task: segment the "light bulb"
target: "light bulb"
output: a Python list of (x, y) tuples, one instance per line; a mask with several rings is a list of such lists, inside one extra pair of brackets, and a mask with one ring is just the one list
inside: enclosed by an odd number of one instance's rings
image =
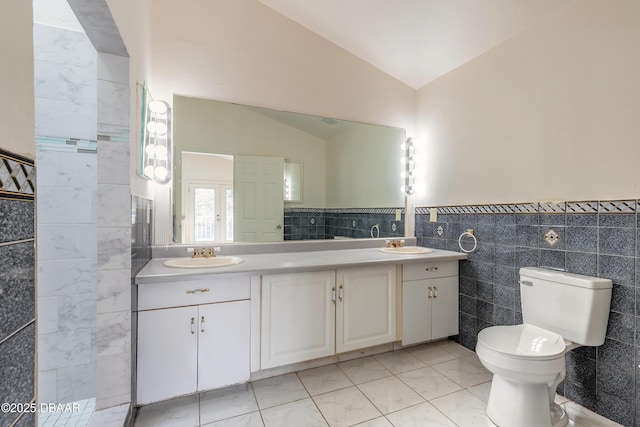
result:
[(144, 175), (149, 178), (153, 178), (154, 172), (154, 167), (151, 165), (149, 165), (144, 168)]
[(156, 178), (162, 181), (166, 179), (167, 177), (168, 172), (166, 168), (162, 166), (159, 166), (154, 169), (154, 174)]
[(162, 160), (166, 160), (167, 158), (167, 149), (165, 146), (161, 145), (155, 145), (154, 153), (157, 159)]
[(155, 129), (155, 133), (158, 135), (165, 135), (167, 132), (167, 126), (165, 123), (161, 122), (156, 122)]
[(148, 132), (155, 134), (156, 132), (157, 122), (155, 121), (149, 121), (146, 126)]
[(168, 106), (167, 105), (164, 101), (151, 101), (148, 105), (150, 111), (155, 113), (158, 114), (165, 114), (167, 111)]
[(155, 148), (156, 147), (154, 144), (150, 144), (145, 147), (145, 152), (149, 157), (153, 157), (155, 154), (156, 153)]

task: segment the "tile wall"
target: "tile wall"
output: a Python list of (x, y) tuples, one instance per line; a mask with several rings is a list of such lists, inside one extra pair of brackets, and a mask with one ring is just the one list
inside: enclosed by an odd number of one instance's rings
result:
[[(35, 399), (35, 332), (36, 328), (35, 297), (35, 217), (34, 206), (35, 184), (34, 161), (0, 149), (0, 379), (0, 402), (30, 403)], [(35, 424), (34, 414), (21, 414), (0, 412), (0, 426), (10, 425), (20, 417), (16, 425), (26, 426)]]
[(132, 298), (131, 302), (132, 318), (131, 330), (132, 366), (131, 380), (132, 400), (132, 407), (135, 407), (136, 385), (136, 362), (137, 318), (135, 314), (137, 311), (137, 287), (135, 284), (135, 275), (152, 259), (151, 247), (153, 244), (153, 225), (152, 221), (153, 215), (153, 201), (137, 196), (132, 196), (131, 209), (131, 282), (131, 292)]
[(45, 403), (64, 403), (95, 397), (96, 348), (97, 217), (96, 200), (97, 194), (96, 157), (97, 113), (96, 52), (85, 33), (36, 23), (34, 27), (34, 69), (35, 119), (38, 172), (37, 222), (38, 226), (38, 309), (40, 320), (38, 330), (38, 401)]
[(38, 296), (37, 300), (39, 317), (38, 340), (39, 355), (38, 362), (38, 401), (45, 403), (65, 403), (95, 397), (96, 343), (96, 283), (97, 279), (96, 258), (96, 141), (85, 141), (86, 148), (78, 150), (62, 141), (57, 147), (50, 138), (43, 144), (43, 138), (37, 138), (38, 186), (37, 212), (38, 224)]
[(132, 323), (131, 308), (132, 228), (130, 176), (129, 88), (129, 58), (100, 52), (97, 59), (98, 127), (98, 148), (97, 179), (98, 187), (97, 248), (98, 292), (96, 328), (97, 343), (96, 411), (131, 402), (132, 366)]
[[(459, 342), (474, 350), (478, 331), (488, 326), (517, 324), (522, 322), (517, 270), (524, 265), (558, 269), (580, 274), (610, 278), (614, 283), (609, 323), (605, 343), (599, 347), (584, 347), (571, 351), (567, 356), (567, 377), (558, 390), (569, 398), (594, 411), (625, 426), (640, 426), (640, 222), (638, 212), (640, 205), (636, 200), (598, 201), (545, 204), (439, 207), (437, 222), (429, 222), (429, 209), (416, 208), (416, 236), (421, 246), (459, 251), (458, 238), (466, 229), (473, 229), (479, 245), (460, 266), (460, 329)], [(555, 244), (548, 243), (543, 236), (553, 229), (559, 237)]]
[(337, 237), (358, 238), (371, 238), (372, 227), (378, 223), (379, 236), (374, 232), (375, 237), (385, 237), (400, 238), (404, 236), (404, 208), (401, 209), (401, 220), (396, 222), (396, 208), (347, 209), (286, 208), (284, 216), (284, 240), (304, 240), (333, 239)]

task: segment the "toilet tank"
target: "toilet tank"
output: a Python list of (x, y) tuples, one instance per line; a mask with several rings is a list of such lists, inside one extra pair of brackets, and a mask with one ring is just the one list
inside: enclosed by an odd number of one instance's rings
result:
[(575, 343), (588, 346), (598, 346), (604, 343), (609, 314), (612, 289), (612, 280), (532, 267), (525, 267), (520, 269), (520, 285), (523, 322), (554, 332)]

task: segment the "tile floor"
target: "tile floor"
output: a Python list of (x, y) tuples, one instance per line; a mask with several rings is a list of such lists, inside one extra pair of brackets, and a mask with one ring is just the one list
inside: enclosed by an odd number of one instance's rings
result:
[(44, 411), (40, 411), (38, 415), (38, 427), (86, 427), (95, 409), (95, 398), (73, 402), (71, 405), (72, 410), (68, 411), (58, 411), (52, 412)]
[[(438, 342), (357, 359), (271, 378), (142, 407), (135, 422), (135, 427), (200, 427), (274, 427), (357, 426), (361, 427), (418, 426), (494, 426), (484, 413), (490, 388), (491, 374), (483, 368), (475, 353), (451, 341)], [(557, 396), (570, 418), (570, 426), (617, 426), (618, 424), (605, 419), (570, 401)]]

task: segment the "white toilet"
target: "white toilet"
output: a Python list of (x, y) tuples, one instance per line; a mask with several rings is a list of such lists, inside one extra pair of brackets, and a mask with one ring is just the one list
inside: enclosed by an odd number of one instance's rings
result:
[(611, 280), (531, 267), (520, 268), (520, 282), (523, 324), (511, 326), (497, 326), (486, 328), (479, 333), (476, 348), (477, 356), (486, 368), (494, 374), (486, 414), (499, 427), (560, 427), (567, 425), (568, 419), (562, 408), (554, 402), (556, 386), (565, 378), (565, 352), (582, 345), (597, 346), (604, 343), (609, 313), (612, 288)]

